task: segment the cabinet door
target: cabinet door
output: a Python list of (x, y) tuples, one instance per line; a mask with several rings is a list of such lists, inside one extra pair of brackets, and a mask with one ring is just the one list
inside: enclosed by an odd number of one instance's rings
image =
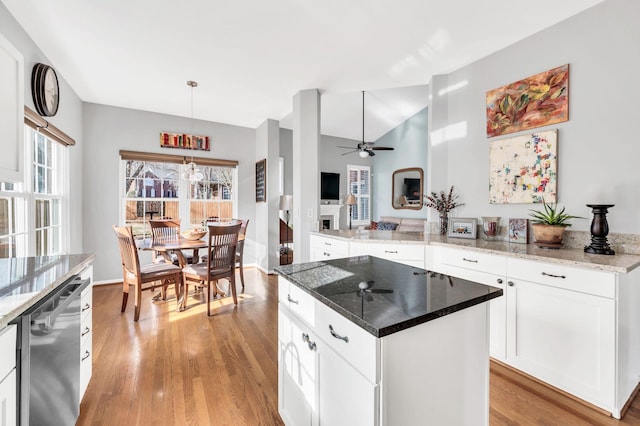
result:
[(378, 387), (370, 382), (325, 343), (321, 340), (318, 344), (319, 358), (319, 417), (320, 425), (333, 426), (374, 426), (379, 424), (377, 413), (379, 404)]
[(8, 376), (4, 378), (0, 384), (0, 425), (16, 425), (17, 411), (16, 388), (16, 371), (14, 367), (11, 371)]
[(546, 382), (603, 408), (610, 409), (613, 405), (615, 362), (615, 300), (520, 280), (509, 280), (507, 287), (507, 363)]
[(317, 368), (318, 364), (317, 351), (310, 347), (308, 341), (316, 342), (316, 337), (303, 325), (298, 321), (281, 306), (279, 306), (278, 315), (278, 336), (279, 342), (278, 365), (278, 373), (279, 413), (286, 425), (293, 426), (318, 425), (318, 381)]
[(0, 34), (0, 94), (0, 136), (2, 143), (2, 154), (0, 158), (0, 181), (10, 181), (19, 182), (23, 180), (22, 169), (23, 158), (24, 132), (24, 92), (23, 83), (24, 75), (22, 54), (9, 43), (4, 37)]

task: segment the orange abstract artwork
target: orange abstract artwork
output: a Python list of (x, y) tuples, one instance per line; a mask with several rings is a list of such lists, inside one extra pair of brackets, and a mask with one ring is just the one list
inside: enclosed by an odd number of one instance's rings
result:
[(487, 137), (492, 137), (567, 121), (568, 113), (569, 64), (567, 64), (490, 91), (486, 93)]

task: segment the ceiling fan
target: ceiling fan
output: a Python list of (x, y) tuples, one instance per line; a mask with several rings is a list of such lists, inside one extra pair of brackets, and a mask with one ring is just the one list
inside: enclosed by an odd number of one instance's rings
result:
[(359, 157), (365, 158), (368, 156), (374, 156), (376, 150), (381, 151), (389, 151), (395, 149), (392, 147), (376, 147), (373, 142), (364, 142), (364, 116), (365, 110), (364, 101), (365, 91), (362, 91), (362, 142), (358, 143), (355, 149), (352, 148), (354, 147), (338, 146), (340, 148), (351, 149), (351, 151), (341, 154), (344, 155), (350, 154), (358, 151)]

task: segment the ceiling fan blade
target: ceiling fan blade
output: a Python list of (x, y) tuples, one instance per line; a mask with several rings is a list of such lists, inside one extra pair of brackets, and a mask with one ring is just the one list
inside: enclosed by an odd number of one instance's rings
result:
[(390, 151), (395, 149), (392, 147), (372, 147), (369, 149), (374, 150), (383, 150)]
[(366, 151), (369, 155), (370, 156), (375, 156), (376, 154), (371, 150), (366, 150)]
[(342, 156), (354, 153), (360, 151), (356, 149), (356, 150), (349, 151), (342, 154), (341, 154)]
[(349, 149), (353, 150), (354, 148), (352, 146), (348, 147), (344, 146), (335, 146), (339, 148)]

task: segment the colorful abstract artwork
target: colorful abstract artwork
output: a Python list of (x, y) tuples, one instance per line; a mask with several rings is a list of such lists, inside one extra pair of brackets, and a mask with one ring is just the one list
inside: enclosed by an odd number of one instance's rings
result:
[(568, 113), (569, 65), (567, 64), (490, 91), (486, 95), (486, 111), (487, 121), (486, 126), (487, 138), (567, 121)]
[(197, 150), (203, 150), (210, 151), (210, 140), (209, 136), (200, 136), (196, 135), (161, 132), (160, 135), (160, 146), (164, 148), (175, 148)]
[(491, 204), (534, 203), (542, 203), (543, 199), (548, 203), (555, 203), (557, 196), (557, 130), (551, 130), (489, 142), (490, 171), (489, 175), (489, 195)]

